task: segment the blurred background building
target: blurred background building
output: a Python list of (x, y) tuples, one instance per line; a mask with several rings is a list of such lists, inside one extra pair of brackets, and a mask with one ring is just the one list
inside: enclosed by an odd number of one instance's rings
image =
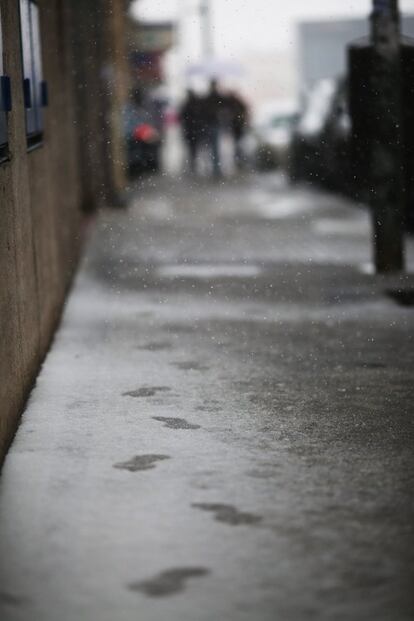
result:
[[(301, 92), (307, 92), (319, 81), (325, 79), (335, 79), (345, 76), (347, 69), (347, 47), (352, 41), (369, 35), (369, 22), (365, 17), (360, 19), (330, 19), (311, 21), (299, 21), (297, 27), (298, 59), (298, 84)], [(402, 21), (402, 31), (405, 35), (414, 36), (414, 15), (404, 15)]]
[[(223, 76), (225, 84), (236, 85), (249, 99), (253, 110), (259, 113), (262, 106), (267, 107), (270, 101), (296, 99), (301, 92), (314, 84), (315, 80), (344, 76), (346, 57), (345, 45), (354, 39), (367, 34), (369, 29), (367, 17), (372, 9), (370, 0), (343, 2), (327, 0), (320, 0), (310, 3), (294, 0), (283, 5), (260, 0), (256, 2), (231, 0), (209, 0), (212, 49), (215, 57), (240, 64), (244, 71), (235, 81), (234, 76)], [(200, 61), (203, 56), (203, 40), (201, 33), (204, 26), (201, 11), (203, 4), (198, 0), (167, 0), (161, 3), (154, 3), (149, 0), (137, 0), (131, 4), (131, 14), (146, 22), (152, 23), (169, 19), (176, 23), (175, 43), (164, 59), (166, 79), (171, 98), (180, 98), (188, 83), (188, 67)], [(405, 0), (399, 4), (403, 15), (403, 31), (408, 35), (412, 34), (412, 19), (408, 14), (414, 11), (413, 0)], [(328, 53), (317, 60), (316, 56), (324, 50)]]

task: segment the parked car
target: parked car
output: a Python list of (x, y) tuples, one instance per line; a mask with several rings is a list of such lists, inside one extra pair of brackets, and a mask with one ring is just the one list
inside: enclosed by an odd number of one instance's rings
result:
[(352, 125), (349, 107), (348, 84), (344, 78), (336, 81), (335, 90), (324, 126), (322, 135), (323, 139), (321, 150), (322, 165), (325, 185), (329, 188), (347, 194), (353, 194), (355, 190), (353, 182), (352, 169)]
[[(354, 84), (352, 93), (349, 80), (345, 79), (320, 81), (308, 96), (293, 135), (291, 145), (289, 173), (292, 181), (305, 180), (351, 196), (360, 201), (368, 204), (371, 196), (369, 142), (370, 138), (375, 131), (375, 124), (367, 126), (367, 115), (360, 113), (370, 109), (369, 104), (371, 93), (367, 90), (357, 91)], [(414, 125), (414, 115), (411, 103), (413, 98), (412, 82), (408, 78), (405, 97), (404, 123), (406, 134), (406, 139), (404, 148), (406, 172), (404, 197), (406, 206), (406, 229), (414, 232), (414, 162), (411, 136)], [(351, 108), (354, 116), (352, 121)]]
[(293, 129), (297, 119), (297, 115), (293, 112), (287, 113), (274, 112), (253, 127), (253, 133), (255, 140), (255, 159), (256, 165), (259, 170), (267, 170), (281, 167), (286, 168), (289, 155)]
[(329, 116), (331, 107), (335, 96), (335, 80), (327, 80), (319, 81), (305, 99), (305, 103), (292, 137), (290, 164), (290, 175), (292, 180), (308, 180), (323, 183), (325, 175), (322, 153), (325, 139), (324, 132)]
[(343, 79), (336, 80), (323, 80), (316, 85), (307, 98), (302, 114), (294, 132), (291, 148), (290, 167), (290, 176), (293, 181), (305, 180), (322, 185), (334, 190), (349, 193), (353, 193), (351, 159), (351, 134), (352, 130), (348, 99), (348, 88), (347, 81)]
[(255, 111), (254, 117), (251, 123), (251, 127), (245, 139), (245, 149), (253, 166), (261, 170), (269, 170), (281, 167), (286, 167), (292, 134), (297, 118), (296, 107), (293, 101), (286, 102), (277, 100), (267, 102)]

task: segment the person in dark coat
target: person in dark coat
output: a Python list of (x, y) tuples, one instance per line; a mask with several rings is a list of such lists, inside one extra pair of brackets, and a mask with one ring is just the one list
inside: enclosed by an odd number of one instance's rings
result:
[(249, 124), (249, 114), (248, 107), (239, 95), (234, 92), (230, 92), (225, 98), (225, 106), (228, 125), (234, 144), (235, 163), (239, 168), (243, 162), (243, 157), (242, 142)]
[(184, 139), (187, 145), (189, 159), (190, 169), (192, 173), (196, 172), (196, 165), (198, 152), (201, 144), (201, 136), (203, 127), (202, 110), (202, 103), (200, 98), (190, 89), (187, 92), (187, 97), (180, 111), (180, 119), (182, 127)]
[(209, 91), (202, 101), (202, 119), (204, 139), (209, 151), (212, 163), (213, 173), (215, 177), (221, 177), (221, 165), (220, 138), (223, 121), (224, 107), (224, 97), (219, 91), (216, 80), (211, 80)]

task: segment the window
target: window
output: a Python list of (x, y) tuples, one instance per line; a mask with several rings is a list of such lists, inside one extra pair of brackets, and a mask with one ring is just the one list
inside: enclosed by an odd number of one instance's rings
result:
[(38, 143), (41, 139), (43, 130), (43, 112), (42, 107), (47, 105), (47, 99), (46, 84), (43, 80), (42, 71), (39, 13), (39, 8), (35, 0), (20, 0), (20, 8), (23, 66), (23, 71), (24, 79), (23, 83), (24, 95), (24, 100), (26, 111), (26, 128), (29, 145)]
[(11, 108), (11, 103), (10, 80), (8, 76), (4, 75), (3, 58), (2, 26), (1, 19), (1, 12), (0, 14), (0, 161), (4, 159), (7, 155), (7, 144), (8, 140), (7, 131), (7, 112), (9, 112)]

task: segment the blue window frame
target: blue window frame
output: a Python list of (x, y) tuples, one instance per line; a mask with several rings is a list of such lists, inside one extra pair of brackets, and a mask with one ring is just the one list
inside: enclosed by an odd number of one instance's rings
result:
[(47, 103), (46, 83), (43, 80), (41, 50), (39, 9), (37, 2), (34, 0), (20, 0), (20, 10), (23, 66), (23, 78), (24, 102), (26, 110), (26, 128), (29, 145), (38, 143), (41, 139), (44, 127), (43, 112), (43, 108)]
[(0, 12), (0, 161), (7, 157), (7, 145), (8, 141), (7, 122), (7, 114), (11, 108), (11, 102), (10, 79), (4, 73), (3, 54), (2, 23)]

